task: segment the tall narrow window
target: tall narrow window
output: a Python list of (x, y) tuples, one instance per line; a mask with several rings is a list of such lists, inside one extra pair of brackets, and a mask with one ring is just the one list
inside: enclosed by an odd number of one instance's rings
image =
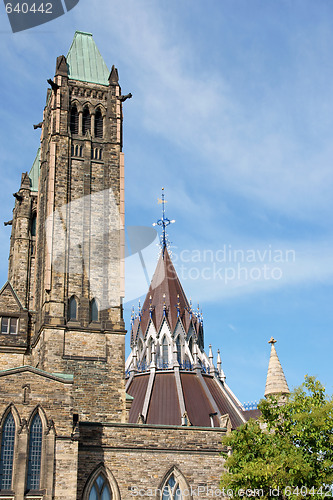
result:
[(98, 303), (97, 302), (95, 298), (91, 300), (90, 305), (90, 320), (93, 321), (98, 321), (99, 319)]
[(92, 486), (89, 495), (89, 500), (112, 500), (112, 494), (110, 488), (106, 479), (104, 475), (103, 474), (99, 474)]
[(70, 117), (70, 130), (72, 134), (78, 134), (78, 128), (79, 118), (77, 108), (75, 105), (71, 108)]
[(103, 117), (101, 112), (98, 108), (95, 114), (95, 137), (99, 138), (103, 138)]
[(73, 296), (69, 299), (68, 310), (68, 319), (71, 320), (77, 320), (77, 302), (75, 297)]
[(168, 357), (169, 359), (168, 352), (168, 342), (166, 337), (164, 337), (162, 347), (162, 357), (163, 365), (167, 365), (163, 367), (167, 367), (168, 363)]
[(90, 109), (86, 106), (83, 111), (83, 120), (82, 125), (83, 129), (82, 132), (84, 136), (85, 136), (88, 131), (91, 132), (91, 118), (89, 110)]
[(31, 236), (34, 237), (36, 236), (36, 227), (37, 215), (35, 211), (32, 216), (31, 223)]
[(194, 338), (190, 337), (189, 344), (189, 349), (192, 355), (193, 351), (193, 339)]
[(4, 423), (2, 431), (1, 442), (0, 469), (0, 490), (10, 490), (12, 482), (13, 462), (14, 449), (15, 435), (15, 422), (11, 411), (7, 416)]
[(179, 334), (176, 340), (177, 354), (177, 359), (178, 363), (181, 363), (181, 346), (180, 337)]
[(174, 474), (172, 474), (168, 480), (166, 484), (163, 489), (163, 493), (162, 500), (183, 500), (183, 498), (180, 489), (179, 483), (177, 483), (175, 479)]
[(148, 344), (148, 354), (149, 362), (153, 361), (152, 360), (153, 343), (153, 340), (154, 339), (150, 338)]
[(29, 436), (29, 456), (28, 463), (27, 486), (27, 490), (38, 490), (40, 486), (41, 457), (42, 447), (42, 423), (38, 412), (33, 419), (31, 424)]

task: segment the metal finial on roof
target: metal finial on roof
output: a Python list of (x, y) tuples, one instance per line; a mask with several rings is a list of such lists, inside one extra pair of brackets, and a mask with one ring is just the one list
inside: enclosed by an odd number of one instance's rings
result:
[(192, 319), (192, 312), (193, 314), (192, 305), (192, 300), (190, 297), (189, 305), (189, 309), (190, 319)]
[(141, 303), (139, 298), (138, 305), (138, 316), (140, 322), (141, 320)]
[(176, 305), (177, 309), (177, 317), (181, 316), (180, 315), (180, 305), (179, 294), (177, 294), (177, 307)]
[(134, 304), (132, 307), (131, 314), (131, 328), (133, 328), (135, 316), (134, 308)]
[(163, 293), (163, 301), (164, 299), (163, 308), (163, 315), (166, 316), (166, 300), (165, 302), (166, 295), (167, 294)]
[(149, 299), (149, 313), (151, 319), (152, 317), (152, 313), (153, 309), (152, 304), (152, 297), (150, 294)]
[(162, 218), (160, 219), (155, 223), (153, 223), (153, 227), (154, 226), (158, 225), (162, 227), (161, 244), (160, 242), (162, 253), (164, 257), (165, 249), (169, 247), (170, 242), (169, 242), (167, 233), (166, 232), (166, 227), (171, 224), (175, 222), (175, 220), (171, 220), (165, 216), (165, 203), (167, 203), (167, 200), (165, 200), (164, 193), (164, 188), (162, 188), (162, 195), (161, 199), (158, 199), (158, 203), (163, 205), (162, 206)]

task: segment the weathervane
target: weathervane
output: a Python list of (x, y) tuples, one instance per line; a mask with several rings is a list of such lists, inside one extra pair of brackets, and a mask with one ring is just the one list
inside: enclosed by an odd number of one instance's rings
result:
[(167, 203), (167, 200), (165, 200), (164, 195), (164, 189), (162, 186), (162, 198), (158, 199), (158, 203), (163, 205), (162, 206), (162, 218), (160, 219), (155, 223), (153, 223), (153, 227), (154, 226), (158, 225), (162, 227), (161, 244), (162, 254), (164, 257), (165, 248), (169, 247), (169, 242), (168, 237), (166, 231), (166, 227), (171, 224), (175, 222), (175, 220), (171, 220), (165, 216), (165, 203)]

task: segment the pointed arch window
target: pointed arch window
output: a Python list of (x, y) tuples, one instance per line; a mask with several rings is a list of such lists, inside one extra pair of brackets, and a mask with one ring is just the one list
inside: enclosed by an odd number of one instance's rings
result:
[(69, 299), (68, 310), (68, 319), (71, 320), (77, 320), (77, 302), (75, 297), (73, 296)]
[(36, 236), (36, 227), (37, 215), (34, 211), (31, 220), (31, 236), (34, 237)]
[(178, 334), (176, 341), (177, 355), (177, 359), (178, 363), (181, 363), (181, 346), (180, 337)]
[(150, 338), (148, 344), (148, 352), (149, 362), (153, 361), (152, 360), (152, 356), (153, 346), (154, 342), (152, 338)]
[(163, 489), (162, 496), (162, 500), (183, 500), (183, 496), (182, 496), (179, 483), (176, 480), (174, 474), (172, 474), (169, 478)]
[(143, 343), (141, 338), (139, 338), (138, 343), (138, 360), (141, 360), (141, 358), (143, 351)]
[(83, 115), (82, 130), (83, 135), (85, 136), (88, 131), (91, 132), (91, 116), (89, 110), (90, 109), (86, 106), (83, 111)]
[(74, 104), (74, 106), (72, 106), (70, 114), (70, 130), (72, 134), (78, 134), (79, 117), (77, 108)]
[(192, 355), (193, 353), (193, 339), (194, 338), (190, 337), (189, 342), (189, 349), (191, 353)]
[(94, 298), (93, 298), (90, 303), (90, 320), (91, 322), (95, 322), (99, 321), (99, 313), (97, 300)]
[(98, 138), (103, 138), (103, 117), (100, 109), (98, 108), (95, 114), (95, 131), (94, 129), (95, 137)]
[(41, 459), (42, 447), (42, 422), (40, 417), (38, 413), (34, 417), (31, 424), (29, 436), (29, 457), (28, 462), (27, 485), (27, 490), (38, 490), (40, 486)]
[(107, 480), (104, 474), (99, 474), (97, 478), (94, 481), (90, 491), (89, 494), (88, 500), (112, 500), (112, 494)]
[(0, 490), (10, 490), (12, 484), (13, 462), (14, 451), (15, 435), (15, 423), (14, 418), (11, 411), (7, 416), (4, 422), (2, 431), (1, 440), (0, 470)]
[(167, 367), (169, 359), (168, 346), (168, 342), (166, 337), (163, 338), (162, 349), (162, 357), (163, 365), (167, 365), (164, 367)]

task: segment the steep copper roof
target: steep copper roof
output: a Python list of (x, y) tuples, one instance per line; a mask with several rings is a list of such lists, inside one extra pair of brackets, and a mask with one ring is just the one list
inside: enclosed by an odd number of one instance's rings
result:
[(251, 417), (253, 419), (257, 419), (260, 417), (261, 413), (259, 409), (253, 409), (251, 410), (247, 410), (242, 412), (243, 417), (248, 421)]
[(129, 416), (129, 422), (136, 423), (140, 414), (141, 414), (147, 389), (149, 378), (149, 373), (135, 377), (135, 383), (131, 384), (130, 389), (126, 392), (134, 398), (130, 411)]
[(213, 378), (205, 375), (203, 377), (207, 386), (217, 405), (222, 415), (229, 414), (231, 422), (232, 428), (235, 428), (241, 425), (243, 422), (241, 418), (235, 408), (235, 407), (224, 393), (221, 388)]
[(143, 334), (145, 334), (151, 318), (157, 331), (159, 330), (163, 319), (165, 317), (172, 332), (173, 332), (179, 319), (182, 323), (185, 330), (187, 332), (192, 321), (194, 330), (198, 333), (199, 327), (199, 323), (194, 314), (190, 312), (190, 307), (187, 299), (167, 249), (165, 249), (164, 254), (162, 252), (159, 258), (158, 263), (142, 308), (140, 317), (135, 320), (132, 330), (132, 336), (131, 341), (135, 341), (140, 323)]
[[(195, 374), (187, 373), (181, 373), (181, 379), (184, 396), (185, 405), (190, 421), (192, 425), (199, 426), (210, 427), (211, 425), (209, 413), (215, 413), (206, 395), (199, 379)], [(218, 419), (214, 415), (214, 425), (219, 426)]]
[(147, 416), (146, 423), (151, 424), (174, 425), (181, 425), (181, 419), (180, 410), (177, 393), (175, 378), (173, 373), (162, 373), (156, 377), (151, 396), (151, 398)]
[[(136, 423), (139, 415), (143, 413), (145, 397), (149, 398), (149, 404), (145, 422), (149, 424), (180, 425), (182, 417), (176, 383), (176, 376), (174, 371), (156, 372), (151, 393), (147, 395), (149, 375), (135, 375), (127, 389), (127, 393), (134, 397), (129, 419), (129, 423)], [(186, 411), (192, 426), (211, 427), (210, 414), (216, 413), (209, 399), (210, 394), (222, 415), (229, 414), (232, 428), (236, 428), (244, 422), (238, 412), (235, 404), (228, 397), (221, 385), (210, 375), (204, 375), (202, 379), (194, 372), (180, 372), (181, 389)], [(214, 426), (219, 427), (219, 420), (216, 414), (213, 418)]]

